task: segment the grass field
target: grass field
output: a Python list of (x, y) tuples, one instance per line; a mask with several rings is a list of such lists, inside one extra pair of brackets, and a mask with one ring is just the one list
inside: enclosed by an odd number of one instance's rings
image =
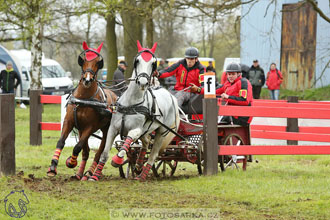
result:
[[(287, 96), (298, 96), (298, 99), (301, 100), (306, 100), (319, 101), (330, 100), (330, 86), (324, 86), (326, 87), (318, 88), (314, 88), (306, 89), (303, 91), (295, 91), (283, 89), (280, 90), (280, 95), (279, 99), (287, 99)], [(267, 88), (262, 88), (261, 97), (263, 99), (270, 99), (270, 97), (269, 92)]]
[[(65, 165), (65, 159), (72, 153), (72, 148), (65, 148), (61, 156), (58, 168), (58, 175), (51, 179), (46, 177), (46, 172), (51, 160), (60, 133), (55, 131), (43, 131), (43, 146), (29, 146), (29, 109), (16, 108), (16, 164), (17, 175), (10, 177), (0, 177), (0, 219), (13, 219), (6, 214), (4, 199), (12, 190), (24, 190), (29, 200), (27, 214), (21, 219), (112, 219), (112, 209), (123, 208), (129, 209), (136, 208), (140, 210), (147, 208), (169, 209), (180, 208), (184, 210), (194, 210), (198, 208), (212, 208), (220, 213), (220, 219), (330, 219), (330, 156), (258, 156), (259, 163), (250, 163), (246, 172), (239, 170), (228, 170), (215, 176), (197, 176), (197, 167), (187, 163), (181, 163), (174, 177), (162, 177), (158, 179), (151, 177), (144, 183), (119, 178), (118, 171), (107, 163), (104, 170), (105, 178), (98, 182), (80, 182), (71, 180), (70, 176), (74, 174), (76, 169), (68, 169)], [(44, 105), (43, 121), (60, 121), (60, 105)], [(146, 218), (133, 218), (137, 219), (148, 219)]]

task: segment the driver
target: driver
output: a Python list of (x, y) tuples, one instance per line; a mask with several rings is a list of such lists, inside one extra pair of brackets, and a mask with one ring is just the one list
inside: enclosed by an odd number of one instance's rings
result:
[(191, 94), (189, 90), (190, 84), (193, 84), (201, 87), (203, 79), (203, 75), (205, 71), (205, 68), (198, 60), (199, 53), (197, 48), (191, 47), (186, 49), (185, 54), (185, 58), (170, 66), (162, 70), (158, 73), (159, 78), (164, 78), (169, 77), (173, 75), (176, 77), (176, 85), (169, 88), (169, 91), (177, 98), (179, 107), (181, 108), (183, 104), (189, 101), (189, 99), (194, 98), (190, 95), (194, 95), (196, 94)]
[[(235, 63), (230, 63), (226, 69), (227, 79), (224, 84), (216, 89), (216, 94), (221, 96), (221, 98), (225, 100), (227, 105), (234, 105), (251, 106), (253, 98), (252, 91), (252, 87), (249, 81), (241, 76), (241, 68), (239, 64)], [(225, 116), (221, 119), (223, 121), (235, 124), (246, 126), (252, 121), (252, 117), (235, 116)], [(191, 92), (199, 92), (200, 94), (204, 94), (204, 88), (199, 87), (192, 83)]]

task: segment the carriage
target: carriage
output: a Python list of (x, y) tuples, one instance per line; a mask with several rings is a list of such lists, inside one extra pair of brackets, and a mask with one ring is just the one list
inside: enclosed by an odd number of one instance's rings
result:
[[(196, 165), (198, 174), (201, 175), (203, 171), (202, 169), (203, 163), (203, 129), (202, 110), (202, 95), (198, 95), (191, 99), (183, 108), (185, 115), (181, 117), (178, 132), (179, 136), (175, 136), (168, 147), (162, 152), (160, 152), (155, 163), (152, 168), (152, 172), (155, 177), (166, 176), (168, 171), (168, 176), (173, 176), (178, 166), (178, 162), (188, 162)], [(250, 132), (249, 127), (239, 125), (222, 123), (222, 121), (218, 126), (218, 145), (250, 145)], [(122, 178), (134, 178), (138, 173), (135, 169), (135, 165), (141, 150), (141, 144), (137, 142), (132, 145), (127, 154), (127, 158), (123, 164), (119, 168), (119, 173)], [(241, 168), (245, 171), (248, 162), (252, 162), (251, 156), (240, 156), (234, 155), (228, 156), (218, 154), (218, 161), (221, 171), (225, 171), (228, 167), (239, 168), (241, 163)], [(146, 162), (152, 146), (152, 141), (151, 141), (143, 162)], [(117, 151), (121, 148), (123, 141), (116, 141), (115, 144)], [(185, 140), (181, 140), (183, 136)]]
[[(132, 177), (143, 182), (151, 169), (156, 177), (161, 172), (165, 176), (166, 166), (170, 166), (170, 175), (174, 174), (179, 162), (189, 162), (197, 165), (198, 174), (202, 174), (203, 158), (203, 122), (197, 114), (202, 114), (202, 95), (193, 96), (183, 110), (180, 117), (178, 104), (175, 98), (165, 89), (155, 89), (150, 88), (152, 75), (157, 67), (157, 59), (154, 54), (157, 46), (156, 42), (151, 49), (143, 48), (137, 41), (138, 53), (134, 60), (134, 70), (127, 89), (117, 101), (113, 92), (103, 87), (96, 79), (98, 70), (103, 68), (103, 60), (100, 54), (102, 44), (96, 49), (90, 49), (84, 41), (83, 46), (84, 50), (78, 58), (78, 62), (82, 69), (82, 76), (78, 86), (70, 98), (62, 132), (52, 159), (47, 175), (51, 177), (57, 174), (56, 167), (68, 133), (75, 127), (79, 130), (79, 141), (73, 150), (72, 156), (67, 159), (66, 164), (69, 168), (77, 167), (77, 158), (81, 150), (83, 150), (83, 159), (76, 175), (77, 179), (96, 181), (101, 177), (103, 168), (109, 157), (109, 152), (114, 143), (119, 152), (112, 158), (111, 165), (119, 168), (120, 176), (124, 178)], [(218, 145), (250, 145), (249, 127), (220, 123), (218, 127)], [(102, 129), (103, 135), (101, 144), (92, 164), (88, 171), (84, 173), (85, 167), (89, 154), (88, 137), (98, 129)], [(223, 172), (229, 165), (238, 167), (237, 163), (242, 163), (243, 170), (246, 170), (247, 156), (234, 155), (228, 156), (218, 155), (218, 161)], [(120, 133), (121, 141), (115, 141), (115, 137)], [(85, 115), (92, 115), (97, 118), (85, 117)]]

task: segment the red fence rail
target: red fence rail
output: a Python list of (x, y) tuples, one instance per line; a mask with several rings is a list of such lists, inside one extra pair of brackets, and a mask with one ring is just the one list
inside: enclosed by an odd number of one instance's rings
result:
[(45, 104), (61, 104), (61, 96), (51, 95), (40, 95), (40, 103)]
[(267, 146), (255, 145), (249, 145), (233, 146), (223, 145), (219, 147), (219, 155), (315, 155), (330, 154), (330, 146), (328, 145), (271, 145)]
[[(61, 104), (61, 96), (51, 95), (40, 95), (40, 103), (45, 104)], [(40, 122), (40, 126), (41, 130), (49, 130), (60, 131), (61, 129), (61, 123), (59, 122)]]
[[(300, 101), (297, 103), (289, 103), (285, 100), (276, 101), (268, 100), (254, 100), (253, 106), (227, 106), (220, 105), (221, 101), (219, 99), (219, 115), (238, 116), (269, 117), (278, 118), (299, 119), (297, 118), (310, 119), (330, 119), (330, 102)], [(298, 141), (330, 142), (330, 127), (309, 127), (305, 126), (297, 127), (297, 132), (288, 131), (288, 126), (256, 125), (250, 125), (250, 133), (252, 138), (272, 139)], [(303, 154), (307, 155), (314, 154), (330, 154), (330, 145), (288, 145), (290, 146), (282, 145), (277, 145), (249, 146), (220, 146), (219, 151), (219, 155), (299, 155)]]
[(290, 107), (292, 106), (286, 107), (275, 107), (253, 106), (232, 106), (229, 105), (225, 106), (219, 106), (219, 115), (234, 116), (244, 116), (263, 117), (286, 118), (295, 118), (318, 119), (330, 119), (330, 106), (327, 108), (322, 108), (320, 109), (316, 108), (312, 108)]
[[(234, 115), (260, 117), (289, 118), (325, 119), (330, 119), (330, 102), (308, 101), (299, 101), (299, 103), (289, 103), (285, 100), (274, 101), (272, 100), (254, 100), (254, 106), (219, 106), (219, 115)], [(330, 142), (330, 127), (313, 127), (303, 126), (299, 127), (299, 132), (287, 132), (287, 126), (269, 125), (250, 125), (250, 133), (252, 138), (272, 139), (283, 140), (311, 141), (320, 142)], [(241, 155), (258, 155), (301, 154), (330, 154), (330, 146), (322, 145), (301, 146), (297, 145), (284, 146), (286, 145), (276, 146), (271, 145), (269, 146), (221, 146), (219, 152), (222, 155), (230, 155), (234, 154)], [(40, 95), (40, 103), (45, 104), (49, 103), (54, 104), (61, 104), (61, 96), (45, 95)], [(41, 130), (61, 130), (61, 123), (57, 122), (40, 122), (40, 126)], [(218, 103), (222, 102), (219, 99)]]

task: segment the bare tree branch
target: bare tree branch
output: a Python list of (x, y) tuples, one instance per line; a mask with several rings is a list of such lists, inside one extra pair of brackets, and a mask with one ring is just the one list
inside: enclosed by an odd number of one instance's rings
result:
[[(315, 0), (308, 0), (306, 1), (312, 5), (314, 10), (325, 20), (329, 23), (330, 23), (330, 18), (326, 15), (324, 13), (317, 5), (317, 1)], [(329, 3), (330, 5), (330, 0)]]

